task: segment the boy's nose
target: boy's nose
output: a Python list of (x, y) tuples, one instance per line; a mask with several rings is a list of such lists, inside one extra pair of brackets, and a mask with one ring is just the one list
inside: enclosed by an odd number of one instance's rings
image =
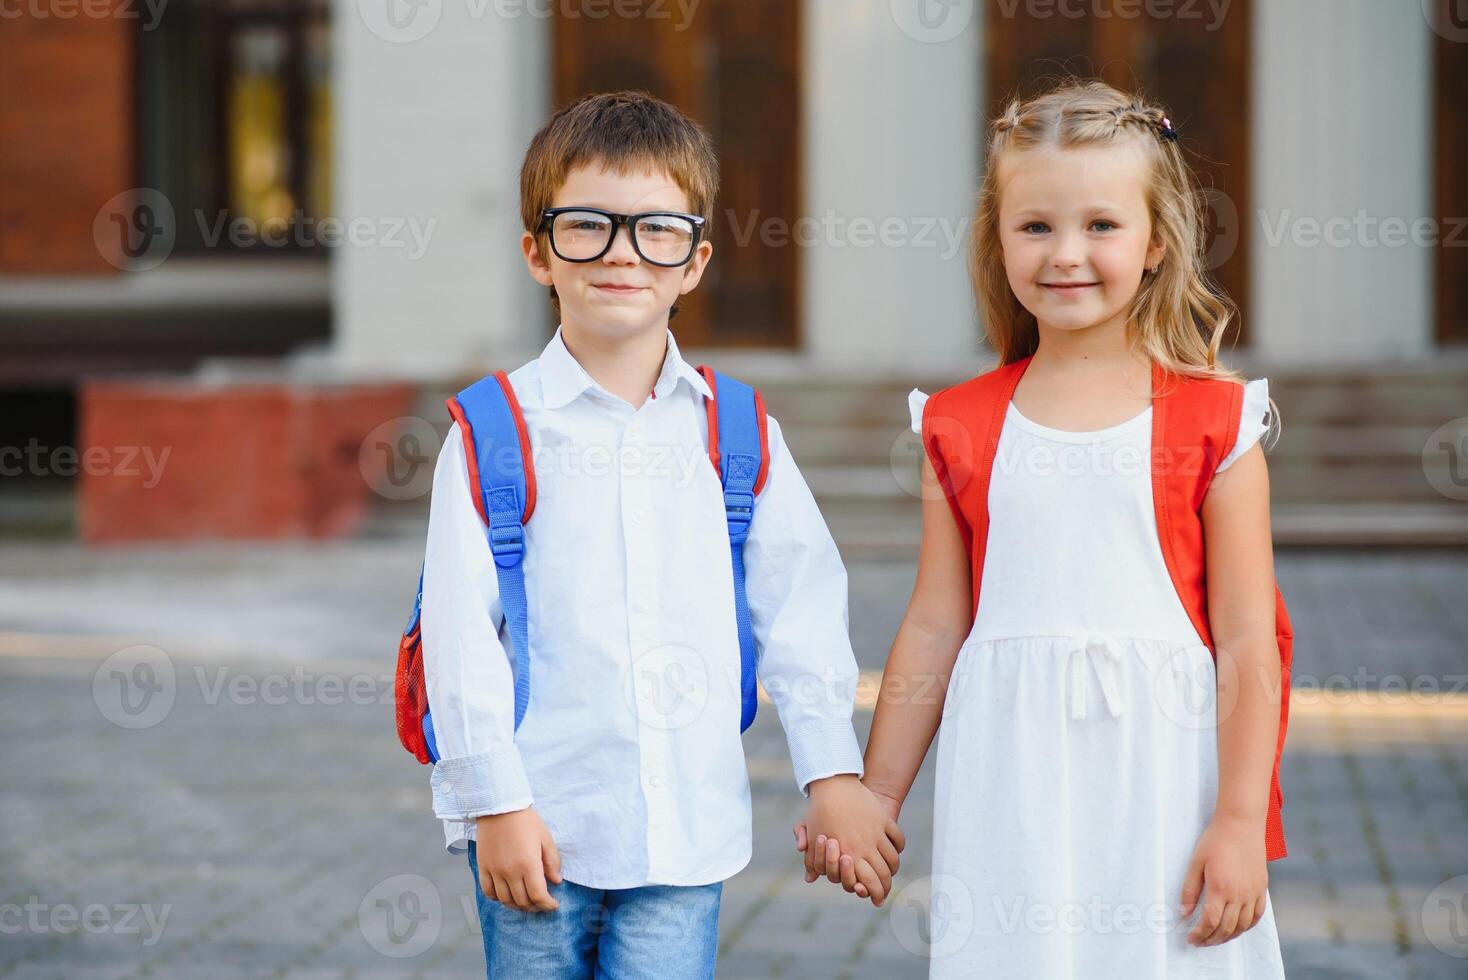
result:
[(624, 224), (615, 230), (611, 247), (603, 257), (604, 262), (614, 264), (637, 264), (640, 260), (632, 241), (632, 228), (628, 225)]

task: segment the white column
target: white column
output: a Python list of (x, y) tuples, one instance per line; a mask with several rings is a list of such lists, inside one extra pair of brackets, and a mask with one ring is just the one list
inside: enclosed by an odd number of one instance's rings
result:
[(1251, 236), (1252, 353), (1270, 361), (1361, 362), (1426, 357), (1433, 338), (1431, 148), (1430, 135), (1432, 35), (1419, 3), (1372, 0), (1279, 0), (1254, 4), (1253, 202), (1247, 225)]
[(802, 339), (805, 352), (816, 363), (855, 371), (954, 366), (954, 359), (973, 359), (980, 349), (979, 329), (966, 266), (966, 240), (979, 173), (981, 119), (982, 5), (974, 0), (805, 0), (803, 195), (807, 246), (802, 246)]
[[(333, 0), (336, 216), (382, 230), (378, 241), (340, 246), (332, 256), (332, 288), (335, 320), (332, 360), (346, 371), (432, 377), (493, 365), (514, 367), (543, 345), (549, 309), (545, 293), (527, 277), (519, 251), (518, 175), (525, 147), (549, 113), (549, 27), (544, 5), (514, 0)], [(391, 227), (401, 220), (406, 247), (389, 246)]]

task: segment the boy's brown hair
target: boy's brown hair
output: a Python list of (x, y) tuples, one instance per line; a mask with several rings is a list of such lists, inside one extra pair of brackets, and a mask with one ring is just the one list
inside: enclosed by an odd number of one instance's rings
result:
[(690, 212), (704, 218), (708, 228), (718, 185), (718, 165), (710, 137), (699, 125), (672, 106), (644, 92), (624, 91), (589, 95), (556, 113), (531, 141), (519, 176), (522, 221), (527, 232), (539, 235), (541, 217), (573, 169), (582, 165), (602, 164), (620, 176), (642, 170), (667, 173), (687, 194)]

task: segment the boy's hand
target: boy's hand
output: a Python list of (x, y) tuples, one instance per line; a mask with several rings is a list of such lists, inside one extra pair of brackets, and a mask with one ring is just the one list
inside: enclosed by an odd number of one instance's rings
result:
[(547, 881), (558, 885), (562, 881), (558, 851), (550, 833), (532, 807), (507, 813), (479, 816), (476, 821), (476, 848), (480, 888), (487, 898), (522, 911), (553, 911), (560, 904), (549, 895)]
[(1258, 922), (1266, 908), (1268, 875), (1262, 824), (1258, 821), (1237, 819), (1215, 815), (1199, 839), (1188, 867), (1181, 896), (1183, 918), (1191, 917), (1206, 886), (1206, 899), (1199, 921), (1187, 937), (1189, 943), (1199, 947), (1219, 945), (1241, 935)]
[(795, 827), (797, 849), (805, 852), (806, 882), (814, 881), (823, 874), (861, 897), (870, 897), (874, 905), (880, 907), (890, 891), (892, 878), (899, 866), (899, 855), (905, 844), (904, 835), (895, 822), (896, 810), (895, 801), (882, 801), (855, 776), (847, 774), (815, 781), (810, 786), (810, 805), (806, 819)]

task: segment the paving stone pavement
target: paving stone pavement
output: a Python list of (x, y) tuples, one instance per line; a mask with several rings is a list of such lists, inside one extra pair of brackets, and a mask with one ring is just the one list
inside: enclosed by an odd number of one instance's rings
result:
[[(409, 978), (483, 975), (471, 879), (464, 859), (446, 854), (428, 803), (427, 774), (398, 748), (391, 723), (392, 647), (421, 542), (386, 538), (329, 544), (100, 551), (38, 545), (0, 547), (0, 906), (0, 978)], [(1304, 552), (1282, 552), (1278, 572), (1297, 627), (1296, 690), (1284, 779), (1291, 858), (1271, 865), (1271, 893), (1291, 978), (1468, 978), (1468, 962), (1434, 945), (1468, 956), (1468, 602), (1468, 556), (1452, 552)], [(909, 841), (894, 900), (878, 911), (825, 883), (804, 884), (789, 830), (802, 811), (775, 712), (766, 709), (746, 737), (755, 809), (755, 859), (726, 888), (721, 917), (720, 977), (925, 977), (918, 899), (930, 863), (931, 769), (926, 767), (902, 817)], [(851, 561), (852, 637), (863, 669), (878, 672), (913, 582), (910, 561)], [(123, 699), (146, 688), (159, 693), (150, 701)], [(127, 652), (135, 643), (155, 646), (162, 654)], [(863, 739), (870, 714), (857, 714)]]

